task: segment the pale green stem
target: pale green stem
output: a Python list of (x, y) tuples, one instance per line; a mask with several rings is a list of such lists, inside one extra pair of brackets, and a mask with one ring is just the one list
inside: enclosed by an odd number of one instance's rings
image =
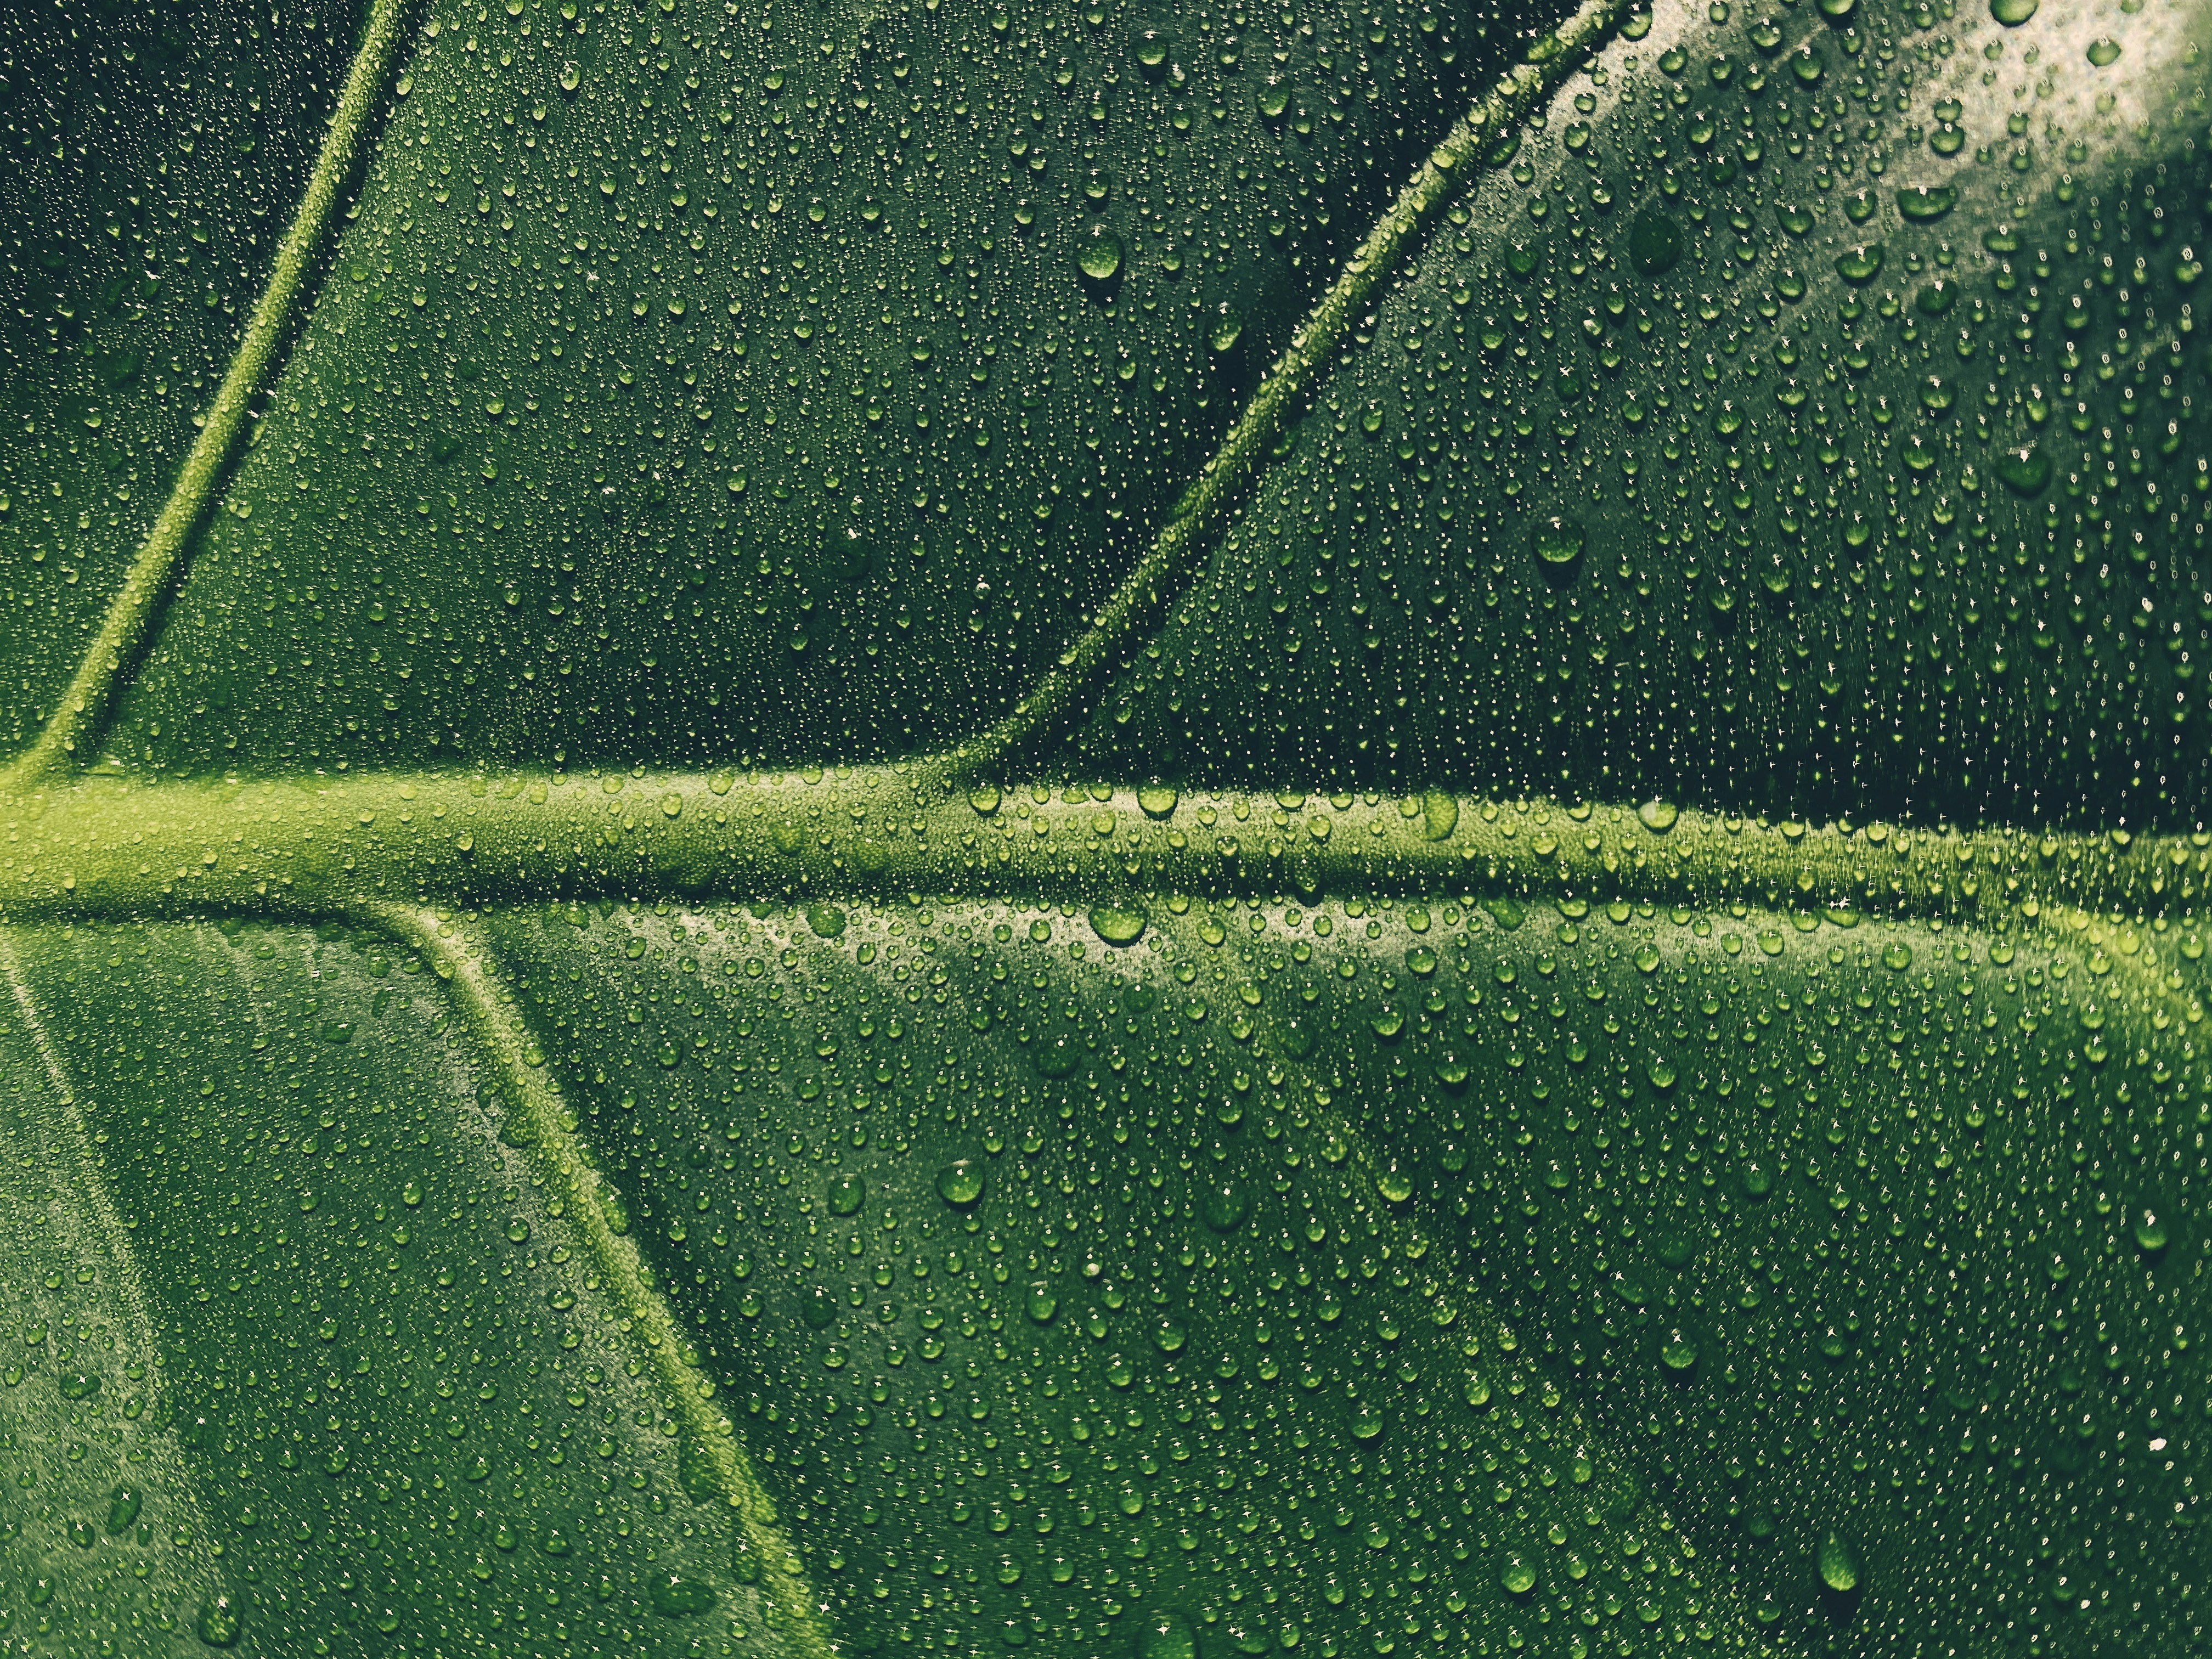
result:
[(632, 1335), (665, 1395), (674, 1401), (680, 1431), (727, 1504), (789, 1652), (804, 1659), (832, 1659), (834, 1650), (823, 1613), (803, 1576), (798, 1555), (780, 1528), (773, 1500), (756, 1474), (726, 1415), (710, 1404), (714, 1382), (691, 1361), (692, 1349), (666, 1300), (650, 1285), (636, 1243), (611, 1225), (605, 1191), (548, 1077), (528, 1056), (529, 1036), (517, 1013), (502, 1000), (482, 960), (432, 913), (400, 903), (370, 902), (348, 908), (415, 949), (451, 987), (482, 1060), (496, 1076), (507, 1106), (506, 1127), (562, 1205), (563, 1218), (602, 1283), (632, 1325)]
[(1586, 3), (1532, 48), (1528, 58), (1454, 125), (1366, 238), (1273, 364), (1218, 449), (1174, 508), (1152, 546), (1080, 635), (1000, 723), (927, 764), (957, 784), (990, 775), (1018, 744), (1052, 729), (1070, 713), (1076, 698), (1133, 625), (1163, 602), (1164, 590), (1201, 549), (1208, 532), (1248, 479), (1290, 410), (1308, 389), (1377, 284), (1390, 274), (1429, 217), (1465, 185), (1487, 149), (1528, 114), (1612, 27), (1625, 7), (1623, 0), (1586, 0)]
[(362, 45), (353, 62), (301, 204), (283, 240), (241, 342), (160, 515), (135, 558), (72, 680), (36, 740), (9, 769), (21, 783), (59, 772), (99, 740), (122, 677), (142, 646), (215, 492), (323, 239), (384, 81), (401, 30), (404, 0), (375, 0)]

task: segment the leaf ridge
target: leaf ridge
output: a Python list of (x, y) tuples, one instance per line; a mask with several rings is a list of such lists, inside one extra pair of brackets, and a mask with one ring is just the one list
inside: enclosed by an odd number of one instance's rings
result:
[(404, 10), (404, 0), (376, 0), (300, 206), (282, 242), (244, 335), (162, 510), (149, 533), (56, 708), (33, 744), (8, 770), (19, 783), (56, 773), (97, 743), (124, 673), (146, 638), (225, 470), (252, 399), (270, 368), (325, 231), (392, 59)]
[(459, 947), (433, 914), (398, 903), (374, 902), (357, 907), (364, 916), (421, 952), (452, 988), (480, 1050), (499, 1075), (508, 1105), (508, 1131), (556, 1194), (589, 1259), (635, 1328), (635, 1334), (660, 1383), (674, 1401), (686, 1441), (734, 1516), (741, 1559), (750, 1559), (790, 1650), (802, 1659), (832, 1659), (835, 1650), (819, 1603), (779, 1522), (775, 1502), (753, 1468), (727, 1417), (708, 1406), (712, 1387), (686, 1358), (689, 1346), (665, 1298), (648, 1284), (637, 1244), (611, 1225), (601, 1188), (556, 1092), (529, 1058), (529, 1033), (503, 1006), (479, 955)]
[(1215, 453), (1175, 505), (1150, 550), (1097, 614), (1091, 627), (1061, 652), (1054, 666), (1019, 698), (1006, 719), (929, 763), (956, 785), (987, 775), (1024, 741), (1050, 730), (1073, 710), (1074, 701), (1131, 627), (1161, 604), (1161, 590), (1176, 576), (1255, 470), (1263, 446), (1321, 370), (1361, 303), (1391, 271), (1430, 216), (1453, 197), (1479, 163), (1483, 148), (1518, 121), (1608, 33), (1626, 7), (1624, 0), (1587, 0), (1572, 15), (1533, 45), (1523, 60), (1452, 127), (1347, 261), (1343, 270), (1293, 335)]

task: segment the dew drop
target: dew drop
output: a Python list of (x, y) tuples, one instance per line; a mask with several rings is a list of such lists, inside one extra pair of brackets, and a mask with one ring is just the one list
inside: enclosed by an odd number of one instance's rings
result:
[(1124, 256), (1124, 246), (1118, 234), (1106, 224), (1094, 221), (1079, 243), (1077, 263), (1083, 276), (1092, 283), (1109, 283), (1120, 271)]
[(1182, 1613), (1158, 1609), (1144, 1618), (1133, 1649), (1136, 1659), (1198, 1659), (1199, 1651), (1194, 1627)]
[(1164, 820), (1172, 816), (1178, 801), (1178, 792), (1173, 785), (1154, 784), (1140, 787), (1138, 792), (1138, 800), (1140, 809), (1148, 818)]
[(1954, 185), (1919, 186), (1899, 190), (1895, 196), (1900, 214), (1908, 221), (1925, 222), (1939, 220), (1952, 210), (1957, 201), (1958, 192)]
[(2004, 452), (1998, 464), (1998, 475), (2009, 489), (2023, 496), (2032, 497), (2039, 495), (2048, 484), (2051, 475), (2051, 462), (2034, 445), (2028, 445), (2015, 450), (2009, 449)]
[(1146, 927), (1146, 918), (1140, 911), (1103, 905), (1095, 907), (1089, 913), (1089, 919), (1094, 930), (1101, 939), (1117, 947), (1133, 945), (1142, 934)]
[(2093, 40), (2087, 48), (2086, 56), (2092, 65), (2100, 68), (2106, 67), (2118, 60), (2123, 52), (2121, 44), (2112, 37), (2104, 36)]
[(1673, 803), (1655, 799), (1645, 802), (1637, 808), (1638, 819), (1646, 830), (1656, 835), (1663, 835), (1672, 829), (1678, 820), (1679, 810)]
[(960, 1159), (939, 1168), (935, 1177), (935, 1187), (941, 1199), (949, 1205), (963, 1207), (974, 1205), (980, 1199), (985, 1186), (984, 1167), (974, 1159)]
[(106, 1522), (106, 1530), (111, 1535), (119, 1534), (131, 1526), (141, 1511), (143, 1501), (143, 1489), (127, 1484), (116, 1486), (112, 1492)]
[(209, 1646), (224, 1648), (232, 1646), (238, 1641), (243, 1628), (242, 1609), (236, 1598), (223, 1591), (201, 1604), (196, 1621), (196, 1632), (200, 1641)]
[(1848, 250), (1835, 259), (1835, 268), (1839, 276), (1852, 285), (1862, 285), (1872, 280), (1883, 269), (1884, 248), (1879, 243), (1864, 245)]
[(1201, 1203), (1200, 1212), (1206, 1225), (1215, 1233), (1226, 1234), (1234, 1231), (1246, 1219), (1250, 1209), (1249, 1199), (1243, 1188), (1235, 1182), (1224, 1182), (1208, 1186)]
[(1586, 544), (1586, 531), (1581, 523), (1561, 517), (1553, 516), (1539, 519), (1534, 533), (1533, 546), (1537, 557), (1546, 564), (1557, 568), (1571, 567), (1580, 558)]
[(2037, 12), (2040, 0), (1990, 0), (1990, 9), (1992, 18), (2002, 25), (2009, 27), (2017, 27), (2029, 21)]
[(714, 1605), (714, 1593), (709, 1585), (669, 1573), (655, 1575), (649, 1595), (654, 1611), (665, 1618), (690, 1617), (708, 1611)]
[(1632, 260), (1638, 270), (1648, 276), (1658, 276), (1671, 269), (1680, 260), (1684, 246), (1682, 234), (1671, 218), (1656, 210), (1647, 209), (1638, 213), (1631, 225), (1629, 248)]
[(1862, 1569), (1857, 1551), (1851, 1542), (1839, 1532), (1830, 1530), (1825, 1536), (1819, 1550), (1818, 1568), (1822, 1583), (1831, 1590), (1842, 1595), (1856, 1589), (1861, 1581)]

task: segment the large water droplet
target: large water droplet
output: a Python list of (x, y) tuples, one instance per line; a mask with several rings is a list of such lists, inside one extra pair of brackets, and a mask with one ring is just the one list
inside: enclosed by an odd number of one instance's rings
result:
[(963, 1207), (978, 1202), (985, 1186), (985, 1170), (978, 1161), (961, 1158), (945, 1165), (937, 1171), (935, 1187), (941, 1199), (949, 1205)]
[(1571, 566), (1581, 556), (1586, 544), (1586, 532), (1583, 525), (1567, 518), (1551, 516), (1539, 519), (1533, 535), (1533, 546), (1537, 557), (1545, 564), (1559, 568)]
[(1629, 250), (1632, 262), (1640, 272), (1655, 276), (1669, 270), (1680, 260), (1684, 246), (1682, 234), (1671, 218), (1656, 210), (1648, 209), (1638, 213), (1631, 227)]
[(1235, 1182), (1223, 1182), (1208, 1187), (1201, 1203), (1201, 1216), (1207, 1227), (1215, 1232), (1225, 1234), (1235, 1231), (1249, 1214), (1249, 1200), (1242, 1186)]
[(1133, 1650), (1137, 1659), (1198, 1659), (1197, 1637), (1194, 1626), (1180, 1613), (1158, 1609), (1145, 1617), (1137, 1635)]
[(1855, 1591), (1860, 1583), (1862, 1571), (1858, 1553), (1850, 1540), (1839, 1532), (1831, 1530), (1825, 1536), (1819, 1550), (1818, 1568), (1822, 1583), (1831, 1590), (1841, 1594)]
[(1997, 470), (2000, 477), (2007, 486), (2019, 495), (2031, 497), (2040, 494), (2049, 483), (2051, 472), (2051, 461), (2034, 445), (2028, 445), (2019, 449), (2006, 451), (2000, 459)]
[(1079, 242), (1078, 264), (1083, 277), (1094, 283), (1110, 282), (1120, 271), (1124, 256), (1124, 245), (1118, 234), (1103, 222), (1093, 222)]
[(1956, 204), (1958, 194), (1955, 186), (1942, 185), (1917, 186), (1898, 191), (1896, 198), (1900, 214), (1909, 221), (1925, 222), (1940, 219), (1948, 213)]
[(196, 1624), (196, 1632), (200, 1641), (209, 1646), (228, 1648), (237, 1642), (243, 1630), (242, 1607), (237, 1599), (227, 1592), (221, 1592), (204, 1602), (198, 1611)]
[(1092, 908), (1089, 918), (1095, 932), (1102, 940), (1118, 947), (1133, 944), (1143, 933), (1146, 920), (1140, 911), (1102, 905)]
[(714, 1593), (708, 1584), (668, 1573), (656, 1575), (651, 1585), (650, 1598), (655, 1612), (667, 1618), (690, 1617), (709, 1610), (714, 1604)]

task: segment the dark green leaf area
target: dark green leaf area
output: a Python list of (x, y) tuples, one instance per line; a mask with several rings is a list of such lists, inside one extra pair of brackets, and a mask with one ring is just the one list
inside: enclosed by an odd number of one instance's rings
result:
[(356, 40), (352, 6), (319, 7), (312, 15), (228, 0), (185, 4), (139, 1), (7, 9), (0, 30), (0, 406), (9, 441), (0, 453), (0, 561), (6, 568), (0, 654), (21, 668), (0, 685), (0, 742), (15, 750), (35, 733), (73, 666), (50, 642), (88, 636), (155, 514), (235, 348), (308, 173)]
[[(2136, 29), (2117, 64), (2087, 54), (2091, 15), (2048, 7), (2012, 28), (1978, 8), (1876, 4), (1847, 15), (1669, 8), (1565, 85), (1521, 154), (1454, 205), (1297, 428), (1295, 447), (1093, 720), (1095, 764), (1260, 781), (1358, 774), (1391, 787), (1466, 775), (1547, 793), (1703, 799), (1758, 810), (2197, 823), (2208, 795), (2203, 671), (2212, 592), (2205, 539), (2205, 360), (2190, 315), (2205, 234), (2203, 150), (2189, 136), (2197, 32), (2179, 17)], [(1578, 561), (1550, 558), (1561, 523), (1583, 538)], [(2034, 117), (1990, 86), (2031, 84)]]
[[(39, 1061), (10, 1065), (29, 1176), (10, 1184), (9, 1340), (0, 1407), (9, 1416), (10, 1574), (55, 1644), (84, 1650), (123, 1626), (128, 1651), (198, 1645), (229, 1632), (242, 1650), (369, 1652), (526, 1640), (544, 1651), (673, 1651), (701, 1628), (663, 1615), (672, 1573), (726, 1631), (762, 1625), (720, 1517), (684, 1496), (672, 1418), (643, 1387), (603, 1297), (571, 1261), (562, 1224), (474, 1103), (471, 1065), (455, 1054), (434, 977), (398, 973), (385, 951), (297, 932), (167, 927), (23, 934), (17, 945), (50, 1055), (73, 1083), (73, 1103), (59, 1104)], [(72, 1233), (61, 1238), (27, 1216), (44, 1181)], [(11, 1004), (9, 1043), (35, 1049)]]
[(978, 1), (832, 17), (678, 6), (426, 21), (332, 272), (127, 719), (128, 747), (171, 763), (380, 763), (397, 753), (679, 759), (874, 757), (947, 742), (1002, 711), (1127, 572), (1276, 354), (1408, 172), (1498, 69), (1514, 36), (1479, 9), (1395, 4), (1294, 15), (1205, 4), (1166, 15), (1124, 3), (1026, 15)]
[[(580, 1078), (579, 1115), (678, 1302), (729, 1358), (747, 1443), (776, 1485), (841, 1637), (866, 1653), (919, 1641), (1139, 1653), (1132, 1625), (1162, 1620), (1237, 1653), (1397, 1642), (1469, 1652), (1553, 1620), (1648, 1652), (1693, 1631), (1866, 1654), (2021, 1635), (2056, 1652), (2180, 1641), (2194, 1613), (2152, 1585), (2196, 1582), (2206, 1369), (2188, 1324), (2207, 1256), (2195, 1222), (2209, 1082), (2193, 1042), (2194, 935), (2081, 921), (2063, 943), (1812, 915), (1473, 905), (1465, 901), (1154, 907), (1143, 943), (1114, 951), (1071, 908), (949, 904), (854, 909), (833, 944), (792, 909), (635, 910), (501, 924), (518, 995)], [(978, 1573), (948, 1601), (941, 1565)]]

